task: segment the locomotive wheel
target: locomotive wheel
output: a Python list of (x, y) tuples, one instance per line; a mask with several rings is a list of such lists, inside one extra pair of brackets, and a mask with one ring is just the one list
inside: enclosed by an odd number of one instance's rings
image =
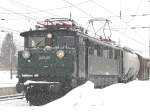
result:
[(16, 89), (18, 93), (21, 93), (24, 89), (24, 88), (23, 84), (18, 83), (17, 85), (16, 83)]
[(33, 87), (27, 92), (26, 97), (28, 102), (29, 100), (30, 105), (38, 106), (43, 105), (50, 102), (51, 98), (50, 96), (50, 92), (45, 88), (41, 88)]

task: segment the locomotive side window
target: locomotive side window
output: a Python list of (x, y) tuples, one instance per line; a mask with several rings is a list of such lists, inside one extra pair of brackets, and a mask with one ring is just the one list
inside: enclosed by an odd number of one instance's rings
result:
[(84, 45), (83, 38), (81, 37), (79, 37), (79, 45)]
[(91, 47), (89, 49), (89, 55), (94, 55), (94, 49), (95, 48)]
[(115, 59), (119, 59), (120, 55), (120, 50), (115, 50), (115, 55), (114, 53), (115, 56), (114, 57)]
[(94, 46), (92, 41), (90, 41), (89, 44), (89, 55), (94, 55)]
[(103, 48), (103, 56), (104, 58), (108, 58), (108, 48), (109, 47), (105, 46)]
[(112, 59), (113, 59), (113, 48), (110, 47), (109, 50), (109, 58)]
[(94, 55), (97, 56), (97, 49), (94, 49)]
[(103, 54), (103, 46), (99, 45), (97, 47), (97, 56), (101, 56), (102, 58)]
[(100, 56), (100, 46), (97, 46), (97, 56)]
[(97, 46), (99, 45), (94, 45), (94, 55), (97, 56)]
[(84, 48), (85, 46), (85, 42), (83, 37), (81, 37), (83, 36), (79, 37), (79, 54), (81, 54), (82, 55), (85, 48)]

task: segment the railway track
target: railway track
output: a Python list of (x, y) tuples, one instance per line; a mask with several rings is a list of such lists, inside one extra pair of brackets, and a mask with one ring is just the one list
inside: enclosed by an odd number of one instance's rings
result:
[(4, 96), (0, 96), (0, 101), (5, 101), (18, 99), (23, 99), (25, 96), (22, 94), (18, 94), (14, 95), (10, 95)]

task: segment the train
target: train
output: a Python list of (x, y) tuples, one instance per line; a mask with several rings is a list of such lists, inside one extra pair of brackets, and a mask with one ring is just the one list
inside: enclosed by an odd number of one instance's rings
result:
[(18, 61), (17, 74), (18, 82), (16, 88), (19, 93), (23, 92), (25, 96), (27, 101), (32, 105), (38, 106), (43, 105), (56, 99), (61, 97), (67, 93), (74, 88), (84, 83), (89, 80), (93, 82), (95, 88), (103, 88), (111, 85), (117, 83), (126, 83), (133, 80), (149, 80), (150, 74), (150, 60), (143, 57), (130, 48), (122, 47), (112, 44), (110, 40), (105, 40), (94, 38), (88, 35), (87, 31), (86, 31), (73, 20), (65, 18), (51, 18), (38, 23), (35, 30), (31, 30), (23, 32), (20, 34), (24, 39), (24, 50), (18, 52)]

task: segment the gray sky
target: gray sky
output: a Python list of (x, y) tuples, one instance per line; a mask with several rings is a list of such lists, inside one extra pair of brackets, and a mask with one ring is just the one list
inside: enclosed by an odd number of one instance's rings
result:
[[(102, 18), (100, 17), (105, 18), (111, 20), (112, 36), (111, 38), (117, 42), (120, 37), (121, 43), (122, 45), (127, 46), (135, 50), (136, 50), (146, 57), (148, 57), (148, 41), (150, 34), (150, 29), (148, 28), (140, 28), (143, 27), (149, 27), (150, 25), (150, 5), (149, 0), (79, 0), (25, 0), (0, 0), (0, 19), (6, 19), (4, 20), (0, 20), (0, 30), (4, 30), (7, 32), (13, 32), (15, 41), (17, 46), (23, 46), (23, 38), (19, 38), (19, 33), (23, 31), (28, 30), (30, 27), (33, 28), (37, 21), (43, 20), (48, 18), (57, 17), (69, 17), (71, 11), (72, 17), (72, 18), (80, 24), (85, 27), (87, 27), (87, 21), (93, 17)], [(5, 34), (4, 32), (3, 32), (4, 33), (0, 33), (0, 44)], [(131, 29), (131, 27), (140, 27), (136, 29)], [(120, 15), (120, 10), (121, 12), (121, 17), (119, 17)]]

